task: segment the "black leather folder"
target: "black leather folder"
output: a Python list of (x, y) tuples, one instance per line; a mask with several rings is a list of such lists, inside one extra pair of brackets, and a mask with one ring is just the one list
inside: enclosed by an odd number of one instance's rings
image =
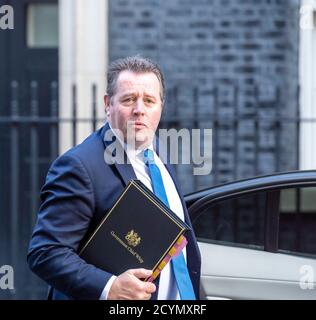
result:
[(186, 231), (190, 229), (188, 225), (184, 222), (167, 206), (153, 193), (143, 184), (138, 180), (131, 180), (112, 208), (105, 216), (94, 232), (79, 252), (79, 254), (86, 262), (113, 274), (118, 275), (131, 268), (143, 268), (150, 269), (154, 271), (162, 268), (167, 255), (171, 255), (175, 248)]

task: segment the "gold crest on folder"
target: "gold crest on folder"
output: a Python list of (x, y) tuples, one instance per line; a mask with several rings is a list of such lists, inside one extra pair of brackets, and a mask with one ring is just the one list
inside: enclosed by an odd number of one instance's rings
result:
[(128, 244), (134, 247), (135, 247), (140, 243), (141, 239), (141, 237), (137, 235), (139, 234), (133, 230), (132, 230), (130, 231), (129, 231), (125, 237), (126, 241), (127, 239)]

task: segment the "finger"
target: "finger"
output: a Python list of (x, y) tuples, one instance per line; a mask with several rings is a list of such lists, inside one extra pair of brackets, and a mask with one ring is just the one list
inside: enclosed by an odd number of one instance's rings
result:
[(139, 279), (146, 278), (152, 275), (152, 271), (147, 269), (139, 268), (141, 269), (130, 269), (129, 272)]
[(151, 293), (150, 294), (156, 291), (156, 287), (155, 284), (151, 283), (146, 282), (148, 283), (144, 284), (146, 285), (145, 289), (147, 293)]
[(144, 300), (150, 300), (152, 295), (150, 294), (148, 294), (145, 298)]
[(150, 299), (152, 295), (149, 293), (145, 293), (141, 295), (143, 296), (140, 297), (140, 300), (150, 300)]

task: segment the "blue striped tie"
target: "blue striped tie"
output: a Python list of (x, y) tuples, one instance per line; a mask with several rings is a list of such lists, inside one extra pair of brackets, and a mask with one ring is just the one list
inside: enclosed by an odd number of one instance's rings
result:
[[(184, 257), (183, 252), (182, 252), (177, 256), (172, 258), (171, 262), (173, 271), (176, 281), (181, 300), (194, 300), (196, 299), (193, 288)], [(164, 186), (160, 170), (154, 161), (154, 154), (152, 150), (146, 149), (144, 152), (144, 160), (149, 170), (149, 172), (152, 183), (154, 193), (169, 207), (170, 207)]]

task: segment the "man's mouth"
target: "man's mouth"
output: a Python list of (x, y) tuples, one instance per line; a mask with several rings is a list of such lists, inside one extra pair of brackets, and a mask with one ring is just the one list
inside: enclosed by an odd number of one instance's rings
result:
[(133, 123), (135, 127), (144, 128), (148, 126), (143, 122), (141, 121), (134, 121)]

